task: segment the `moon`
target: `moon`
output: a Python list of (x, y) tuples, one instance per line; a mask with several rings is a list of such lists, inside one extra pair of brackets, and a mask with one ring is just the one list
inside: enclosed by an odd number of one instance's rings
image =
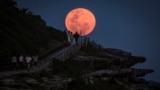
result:
[(81, 36), (86, 36), (91, 33), (94, 29), (96, 24), (96, 20), (94, 14), (89, 10), (85, 8), (76, 8), (72, 10), (67, 14), (65, 21), (65, 24), (68, 31), (72, 32), (74, 35), (76, 32)]

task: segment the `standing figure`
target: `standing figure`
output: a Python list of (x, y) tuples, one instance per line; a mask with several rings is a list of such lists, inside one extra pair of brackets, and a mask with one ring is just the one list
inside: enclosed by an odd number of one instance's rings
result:
[(13, 70), (16, 70), (17, 68), (17, 57), (15, 56), (13, 56), (11, 60), (12, 64)]
[(75, 41), (77, 45), (78, 43), (78, 39), (80, 35), (76, 32), (74, 35)]
[(29, 71), (31, 67), (31, 62), (32, 58), (29, 56), (31, 55), (27, 55), (25, 59), (26, 59), (27, 67), (28, 72)]
[(32, 57), (33, 59), (34, 66), (37, 66), (38, 59), (38, 55), (35, 55)]
[(24, 69), (24, 59), (23, 55), (20, 55), (19, 58), (19, 63), (20, 69)]
[(67, 39), (70, 44), (72, 44), (73, 38), (72, 32), (71, 31), (67, 31)]
[(70, 30), (70, 35), (69, 33), (70, 37), (70, 41), (72, 45), (73, 43), (73, 34)]

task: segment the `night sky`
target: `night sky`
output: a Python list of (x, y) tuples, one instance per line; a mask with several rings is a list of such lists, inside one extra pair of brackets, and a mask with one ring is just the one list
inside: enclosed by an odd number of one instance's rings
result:
[(32, 14), (40, 15), (46, 22), (48, 26), (51, 26), (61, 30), (65, 30), (65, 18), (68, 12), (73, 9), (79, 7), (87, 8), (93, 12), (96, 18), (96, 26), (94, 30), (89, 36), (90, 38), (100, 44), (104, 47), (109, 48), (115, 48), (120, 49), (134, 53), (132, 54), (134, 55), (143, 56), (147, 58), (147, 60), (145, 63), (137, 65), (133, 67), (140, 68), (147, 68), (155, 70), (155, 72), (151, 74), (146, 75), (145, 78), (148, 80), (160, 81), (160, 76), (159, 78), (160, 72), (160, 57), (159, 59), (160, 53), (160, 0), (16, 0), (18, 5), (18, 7), (22, 7), (27, 8), (31, 11), (34, 13)]

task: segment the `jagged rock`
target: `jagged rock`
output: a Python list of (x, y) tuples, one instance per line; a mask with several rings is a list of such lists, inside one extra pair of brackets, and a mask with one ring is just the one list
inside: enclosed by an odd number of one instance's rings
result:
[(124, 74), (122, 75), (127, 74), (128, 74), (132, 72), (132, 70), (130, 69), (109, 69), (105, 70), (99, 70), (85, 75), (82, 77), (88, 77), (101, 76), (114, 76)]
[(42, 77), (42, 78), (44, 82), (44, 83), (48, 82), (49, 78), (45, 77)]
[(7, 79), (2, 79), (1, 82), (6, 84), (10, 83), (14, 83), (16, 81), (14, 79), (10, 78), (5, 78)]
[(59, 76), (55, 76), (51, 78), (49, 78), (43, 77), (44, 82), (45, 81), (44, 85), (45, 89), (57, 89), (64, 88), (67, 84), (71, 82), (73, 80), (70, 78), (63, 78)]
[(146, 75), (146, 74), (154, 72), (153, 70), (149, 69), (138, 69), (132, 68), (132, 75), (136, 76), (137, 77), (141, 77)]
[(5, 78), (1, 80), (1, 83), (0, 90), (17, 90), (19, 88), (26, 88), (27, 90), (28, 86), (29, 85), (24, 84), (22, 81), (18, 80), (17, 80), (14, 78)]
[(141, 56), (127, 56), (129, 57), (114, 56), (115, 55), (108, 57), (110, 58), (106, 57), (101, 57), (91, 56), (75, 55), (76, 56), (72, 57), (72, 59), (77, 61), (84, 62), (84, 64), (87, 64), (87, 62), (89, 66), (97, 70), (102, 69), (105, 67), (109, 67), (108, 66), (116, 68), (129, 68), (138, 63), (140, 63), (145, 62), (146, 58)]
[(36, 84), (38, 84), (40, 83), (36, 80), (32, 78), (27, 78), (29, 77), (25, 78), (24, 79), (26, 83)]
[(0, 90), (17, 90), (17, 89), (6, 87), (0, 87)]
[(80, 55), (76, 55), (71, 59), (78, 60), (112, 60), (108, 58), (103, 58), (92, 56), (84, 56)]
[(28, 77), (26, 77), (16, 80), (16, 78), (5, 78), (1, 80), (0, 81), (0, 90), (18, 90), (16, 89), (21, 90), (33, 90), (37, 89), (36, 90), (40, 88), (42, 89), (44, 88), (46, 90), (55, 90), (67, 87), (68, 83), (69, 83), (73, 80), (70, 78), (63, 78), (60, 76), (54, 76), (50, 77), (42, 77), (38, 79), (42, 79), (44, 81), (43, 83), (39, 83), (36, 79)]
[(128, 58), (128, 59), (135, 60), (140, 63), (142, 63), (146, 61), (146, 58), (142, 56), (131, 56), (129, 57)]
[(118, 49), (110, 48), (106, 48), (102, 49), (106, 52), (107, 52), (114, 55), (121, 56), (129, 56), (133, 55), (129, 52)]
[(135, 76), (132, 78), (140, 77), (138, 76), (143, 76), (149, 73), (153, 72), (153, 70), (147, 69), (135, 69), (131, 68), (133, 69), (127, 68), (129, 69), (124, 69), (118, 68), (120, 69), (108, 69), (95, 71), (84, 75), (82, 76), (86, 78), (89, 77), (97, 77), (98, 75), (98, 77), (113, 76), (118, 76), (125, 77), (126, 75), (130, 75)]

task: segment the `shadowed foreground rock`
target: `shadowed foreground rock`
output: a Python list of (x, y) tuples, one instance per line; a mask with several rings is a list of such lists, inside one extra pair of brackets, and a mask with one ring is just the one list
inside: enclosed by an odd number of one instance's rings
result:
[(34, 89), (43, 90), (101, 90), (120, 90), (118, 89), (127, 90), (159, 90), (160, 88), (160, 84), (156, 82), (152, 81), (147, 81), (143, 78), (146, 74), (151, 73), (154, 71), (149, 69), (144, 69), (132, 68), (132, 66), (138, 63), (142, 63), (146, 61), (146, 58), (141, 56), (135, 56), (128, 52), (116, 49), (112, 49), (102, 48), (100, 49), (91, 44), (89, 44), (86, 46), (81, 47), (79, 52), (75, 55), (68, 59), (69, 60), (62, 61), (55, 59), (53, 59), (53, 64), (52, 68), (53, 68), (51, 72), (43, 71), (38, 72), (36, 73), (22, 74), (18, 74), (13, 76), (3, 77), (0, 80), (0, 89), (3, 90), (36, 90)]

